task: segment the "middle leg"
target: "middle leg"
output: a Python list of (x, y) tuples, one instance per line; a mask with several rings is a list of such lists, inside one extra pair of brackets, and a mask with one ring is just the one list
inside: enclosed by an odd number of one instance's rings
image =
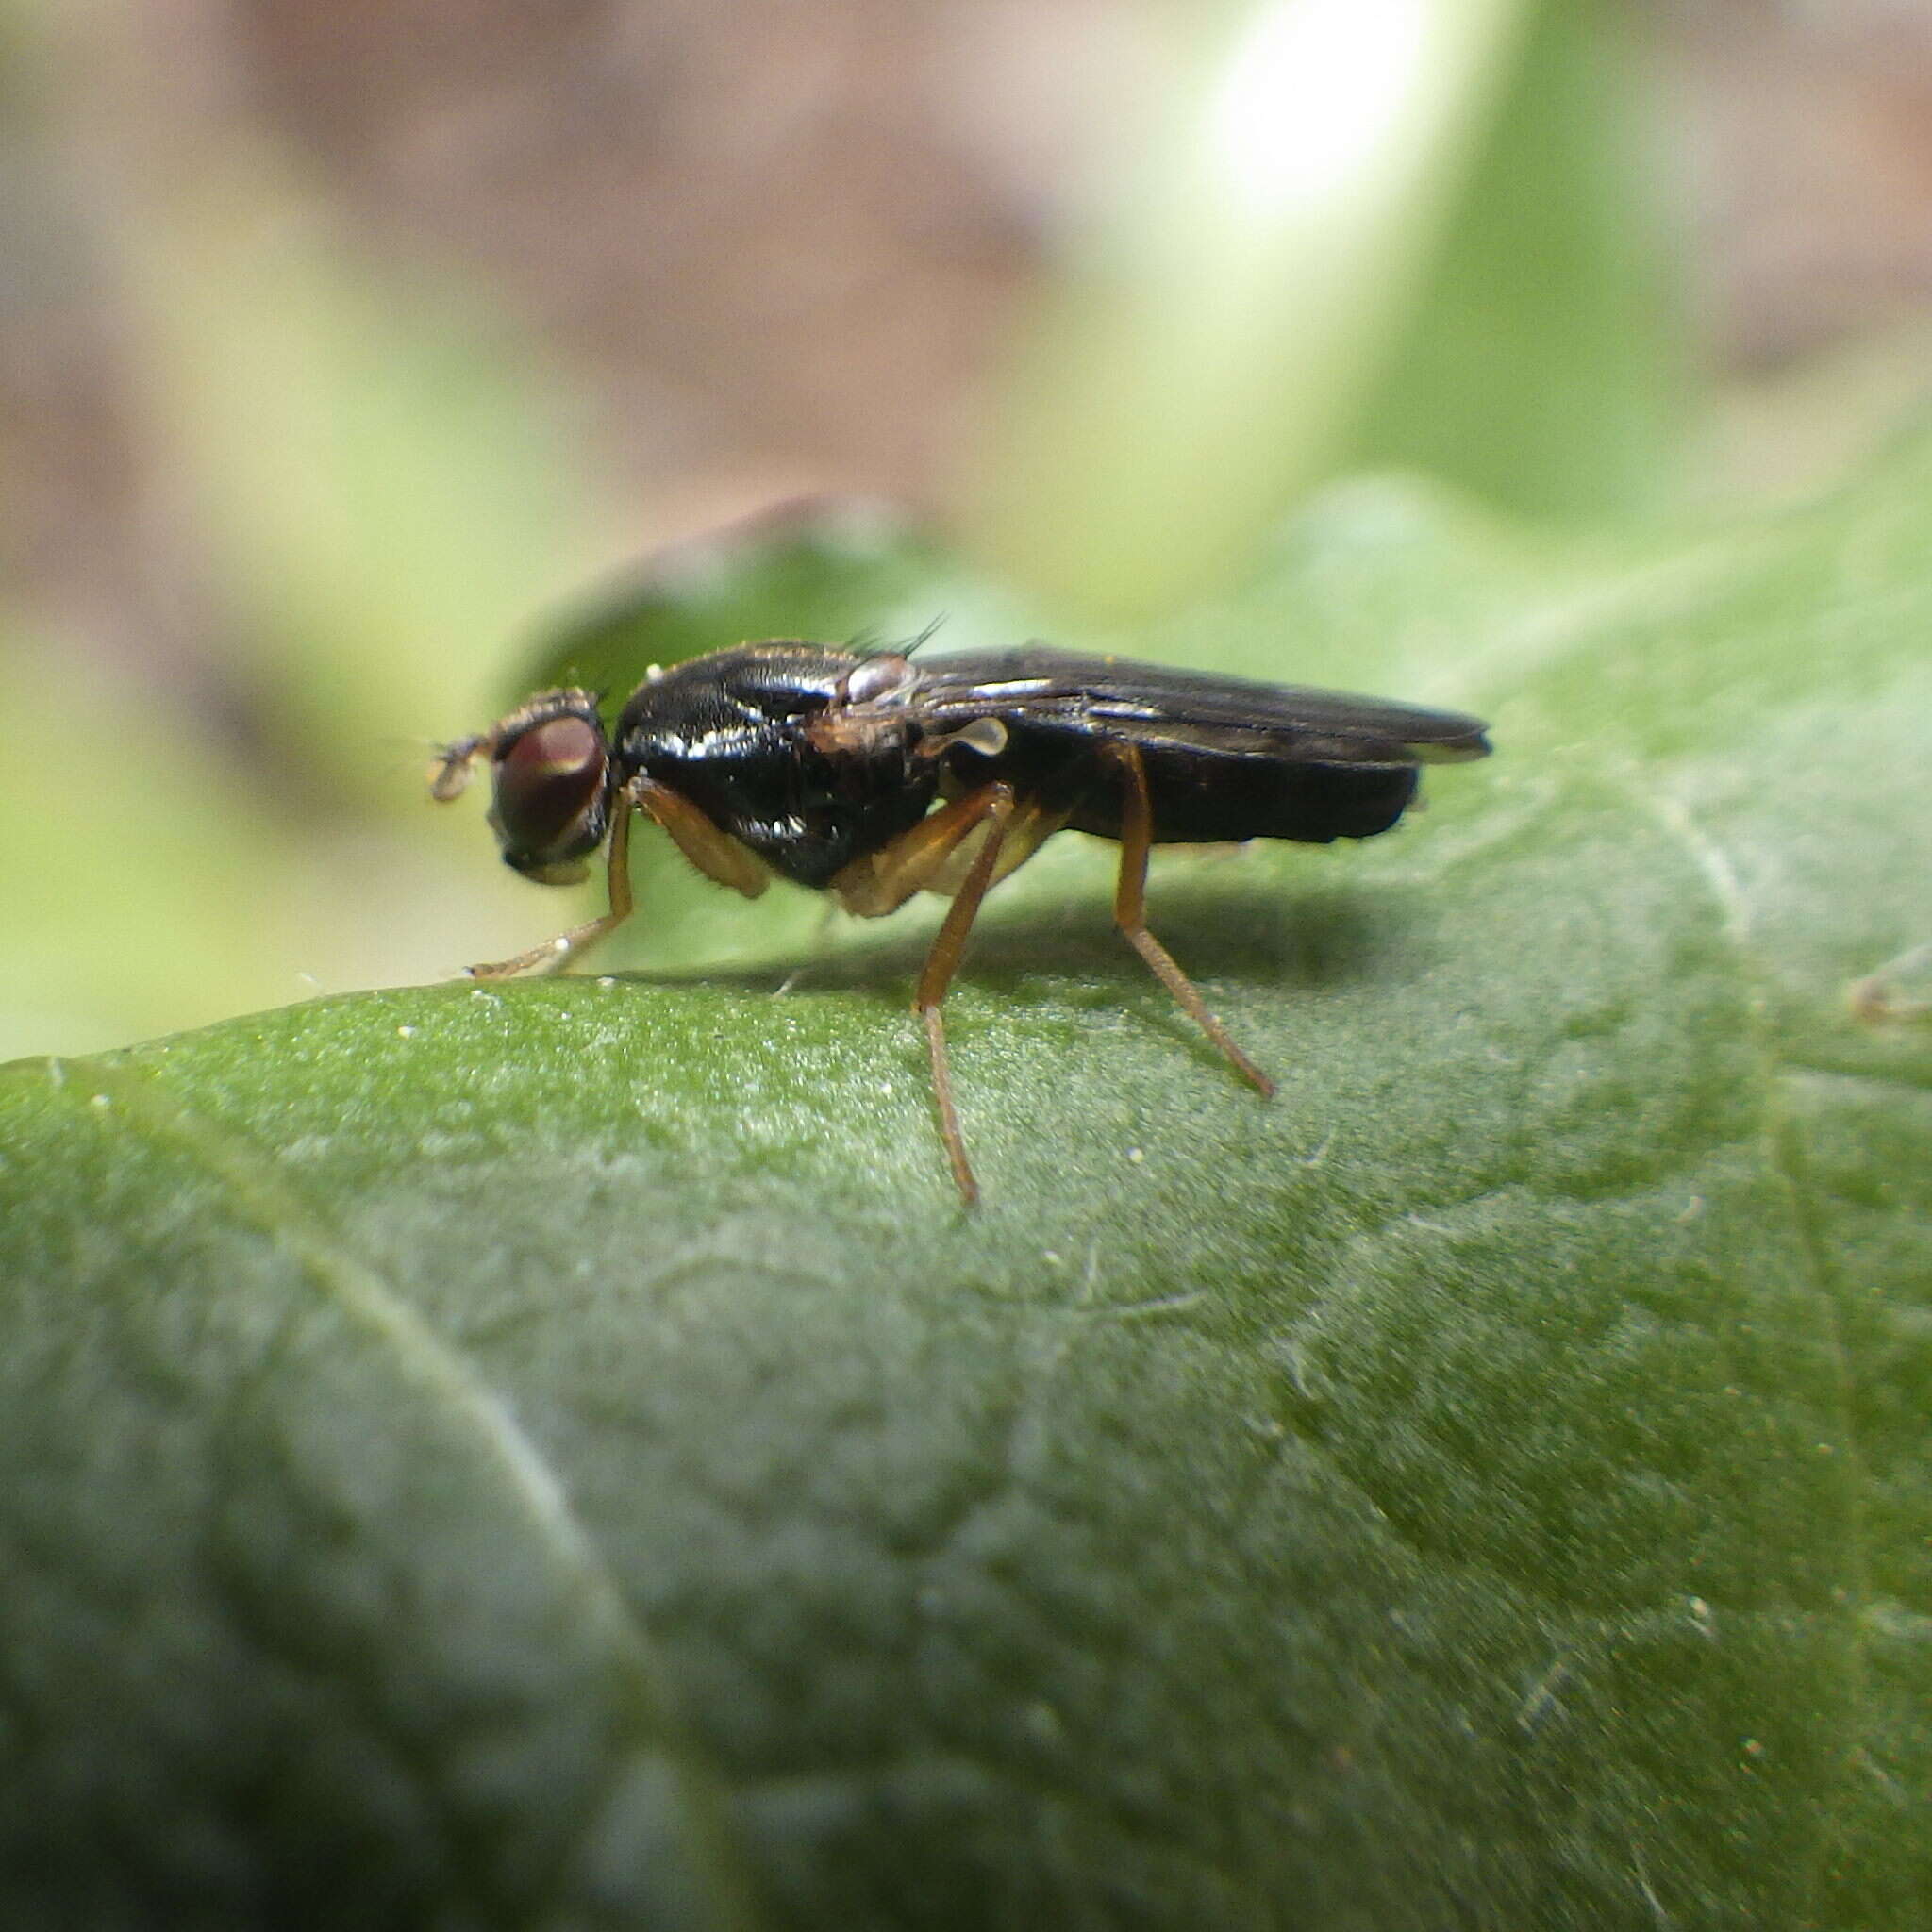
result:
[(966, 1153), (954, 1100), (941, 1004), (958, 965), (975, 914), (991, 886), (1027, 858), (1066, 817), (1021, 800), (1006, 781), (994, 781), (947, 803), (880, 851), (850, 864), (833, 882), (833, 891), (846, 909), (861, 917), (884, 916), (923, 890), (952, 893), (952, 904), (930, 950), (919, 980), (915, 1004), (926, 1035), (935, 1101), (949, 1163), (962, 1198), (970, 1207), (977, 1198), (977, 1186)]
[(971, 1208), (978, 1198), (978, 1187), (967, 1157), (954, 1100), (941, 1004), (960, 961), (971, 926), (993, 879), (1016, 801), (1010, 786), (997, 781), (958, 803), (962, 836), (982, 824), (985, 828), (981, 845), (953, 900), (921, 973), (914, 1002), (926, 1034), (934, 1095), (949, 1163), (964, 1203)]

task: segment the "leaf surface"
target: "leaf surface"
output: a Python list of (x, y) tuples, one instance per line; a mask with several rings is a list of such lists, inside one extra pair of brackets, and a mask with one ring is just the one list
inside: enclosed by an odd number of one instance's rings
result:
[(265, 1922), (491, 1925), (1908, 1925), (1927, 1887), (1932, 1511), (1924, 1416), (1932, 1394), (1932, 1029), (1855, 1018), (1845, 989), (1932, 937), (1932, 563), (1924, 541), (1932, 450), (1919, 443), (1833, 501), (1742, 529), (1561, 549), (1392, 482), (1338, 489), (1282, 536), (1254, 590), (1132, 640), (1136, 653), (1488, 710), (1499, 758), (1430, 776), (1430, 811), (1367, 845), (1160, 861), (1153, 922), (1283, 1090), (1266, 1106), (1232, 1079), (1108, 929), (1108, 849), (1060, 839), (998, 896), (948, 1009), (963, 1118), (988, 1198), (971, 1216), (950, 1195), (906, 995), (922, 942), (887, 927), (809, 960), (792, 990), (750, 968), (366, 994), (259, 1016), (118, 1055), (0, 1072), (0, 1855), (26, 1924)]

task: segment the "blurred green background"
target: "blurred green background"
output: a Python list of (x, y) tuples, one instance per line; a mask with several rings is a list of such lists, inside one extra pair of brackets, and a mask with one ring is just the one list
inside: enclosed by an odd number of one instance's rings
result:
[[(1897, 6), (1672, 0), (1612, 7), (1503, 0), (1281, 0), (1274, 6), (1106, 0), (569, 5), (412, 0), (375, 9), (287, 0), (15, 1), (0, 9), (0, 1055), (83, 1052), (322, 991), (436, 977), (544, 937), (570, 910), (496, 865), (476, 802), (441, 813), (423, 802), (429, 743), (487, 723), (558, 651), (702, 649), (749, 630), (907, 631), (944, 616), (949, 641), (1001, 637), (999, 607), (909, 608), (891, 573), (908, 520), (1084, 640), (1114, 635), (1242, 576), (1272, 526), (1329, 475), (1367, 465), (1418, 469), (1521, 526), (1614, 531), (1814, 488), (1922, 408), (1932, 384), (1932, 19)], [(779, 538), (750, 587), (703, 533), (797, 497), (849, 499)], [(662, 545), (679, 545), (629, 628), (574, 614)]]

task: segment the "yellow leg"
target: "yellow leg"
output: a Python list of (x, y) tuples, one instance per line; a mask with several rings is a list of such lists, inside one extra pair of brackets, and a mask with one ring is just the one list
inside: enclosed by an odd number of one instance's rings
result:
[(960, 837), (984, 824), (985, 838), (932, 945), (918, 983), (915, 1004), (926, 1035), (935, 1101), (948, 1160), (964, 1203), (970, 1207), (978, 1199), (978, 1187), (967, 1157), (954, 1100), (941, 1004), (958, 965), (975, 915), (995, 875), (1006, 829), (1016, 807), (1012, 790), (1003, 782), (991, 784), (947, 808), (960, 814), (955, 838), (928, 849), (933, 871), (942, 864)]
[(1138, 746), (1128, 744), (1112, 746), (1112, 755), (1124, 775), (1121, 841), (1122, 855), (1113, 913), (1118, 926), (1144, 962), (1237, 1071), (1266, 1097), (1274, 1093), (1274, 1083), (1230, 1038), (1190, 980), (1146, 925), (1144, 914), (1145, 883), (1152, 843), (1152, 806), (1145, 770)]
[(634, 909), (627, 860), (630, 818), (636, 803), (627, 789), (618, 795), (609, 843), (608, 874), (608, 910), (603, 915), (509, 959), (468, 968), (469, 977), (484, 980), (506, 978), (538, 968), (548, 974), (561, 970), (626, 919)]
[(761, 858), (740, 841), (720, 829), (706, 814), (678, 792), (641, 774), (631, 781), (625, 791), (672, 839), (685, 858), (705, 876), (751, 899), (759, 896), (769, 885), (772, 874)]
[[(949, 893), (962, 890), (972, 863), (966, 858), (970, 840), (985, 830), (987, 786), (944, 805), (883, 849), (850, 863), (832, 879), (830, 889), (845, 910), (860, 918), (889, 915), (923, 890)], [(1064, 823), (1065, 814), (1051, 814), (1009, 797), (1004, 821), (999, 861), (988, 886), (1012, 874)]]
[(951, 1169), (964, 1203), (973, 1205), (979, 1194), (959, 1127), (940, 1006), (959, 962), (972, 924), (988, 891), (1001, 873), (1002, 854), (1019, 808), (1011, 787), (998, 781), (951, 802), (903, 834), (887, 848), (852, 864), (833, 881), (833, 890), (847, 909), (860, 916), (884, 916), (927, 887), (945, 890), (945, 877), (971, 838), (981, 838), (926, 959), (918, 983), (915, 1007), (924, 1027), (941, 1132)]

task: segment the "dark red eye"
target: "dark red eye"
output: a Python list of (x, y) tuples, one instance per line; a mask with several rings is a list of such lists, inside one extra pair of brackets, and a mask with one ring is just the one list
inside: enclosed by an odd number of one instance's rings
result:
[(583, 716), (570, 714), (548, 719), (519, 734), (499, 755), (494, 765), (493, 817), (508, 862), (520, 871), (534, 872), (583, 856), (602, 840), (605, 820), (604, 796), (608, 753), (600, 728)]

